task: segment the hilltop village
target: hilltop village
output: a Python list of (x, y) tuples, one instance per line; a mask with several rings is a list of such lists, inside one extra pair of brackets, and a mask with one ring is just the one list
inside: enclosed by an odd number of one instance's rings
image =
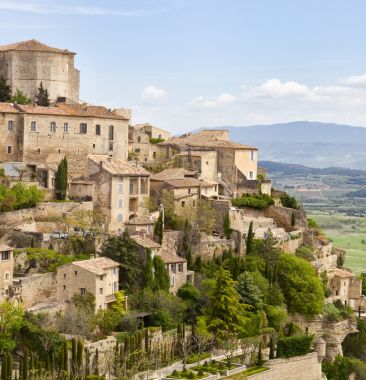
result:
[(347, 340), (347, 353), (352, 354), (352, 337), (360, 329), (355, 318), (366, 310), (361, 279), (344, 267), (345, 252), (333, 246), (313, 220), (308, 220), (296, 199), (272, 187), (266, 171), (258, 165), (258, 148), (233, 142), (226, 130), (207, 130), (176, 136), (151, 124), (133, 124), (130, 109), (111, 109), (79, 100), (80, 73), (74, 66), (75, 53), (31, 40), (0, 47), (0, 302), (1, 379), (56, 378), (63, 379), (144, 378), (217, 379), (321, 380), (347, 362), (348, 375), (357, 376), (365, 370), (362, 361), (343, 356)]

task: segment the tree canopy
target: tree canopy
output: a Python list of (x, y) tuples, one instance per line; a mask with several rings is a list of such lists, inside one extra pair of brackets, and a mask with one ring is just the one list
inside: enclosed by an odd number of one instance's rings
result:
[(9, 102), (11, 99), (11, 89), (9, 85), (6, 82), (5, 78), (2, 76), (0, 76), (0, 102)]
[(42, 106), (46, 107), (50, 106), (50, 101), (47, 89), (43, 87), (43, 83), (41, 82), (39, 87), (38, 88), (38, 92), (35, 96), (36, 103), (38, 106)]

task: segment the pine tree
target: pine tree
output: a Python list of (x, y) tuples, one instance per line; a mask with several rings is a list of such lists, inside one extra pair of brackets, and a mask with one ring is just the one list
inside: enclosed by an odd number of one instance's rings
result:
[(253, 252), (253, 241), (254, 237), (253, 230), (253, 221), (251, 221), (249, 227), (247, 236), (246, 241), (246, 254), (249, 255)]
[(229, 239), (231, 236), (232, 231), (231, 226), (230, 215), (227, 213), (224, 217), (223, 221), (223, 225), (224, 235)]
[(73, 338), (72, 341), (72, 348), (71, 352), (72, 354), (71, 361), (72, 365), (71, 372), (72, 373), (74, 374), (76, 369), (77, 353), (77, 344), (75, 338)]
[(256, 309), (262, 308), (263, 303), (262, 299), (263, 295), (259, 288), (255, 284), (252, 274), (249, 272), (244, 272), (238, 277), (238, 281), (236, 287), (236, 288), (241, 297), (243, 302), (250, 305)]
[(48, 93), (48, 90), (43, 87), (43, 83), (41, 82), (39, 87), (38, 88), (38, 92), (35, 97), (36, 99), (36, 103), (38, 106), (42, 106), (46, 107), (50, 106), (50, 101)]
[(68, 168), (67, 161), (66, 157), (64, 157), (59, 164), (58, 167), (56, 174), (55, 180), (55, 184), (56, 198), (59, 200), (65, 200), (66, 198), (67, 189), (68, 173)]
[(2, 76), (0, 76), (0, 102), (9, 102), (11, 99), (11, 89), (9, 85), (7, 85), (5, 78)]
[(158, 219), (154, 227), (154, 235), (157, 239), (159, 244), (162, 244), (163, 238), (163, 215), (161, 211), (158, 218)]
[(153, 267), (153, 263), (151, 255), (151, 250), (147, 248), (146, 253), (146, 260), (143, 272), (143, 274), (144, 288), (151, 289), (153, 288), (154, 282)]

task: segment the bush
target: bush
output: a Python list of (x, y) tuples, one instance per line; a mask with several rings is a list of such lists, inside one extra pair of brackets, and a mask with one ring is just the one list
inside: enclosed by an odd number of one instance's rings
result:
[(150, 138), (149, 141), (151, 144), (157, 144), (161, 142), (162, 142), (166, 141), (162, 138)]
[(297, 356), (304, 355), (310, 352), (310, 348), (314, 338), (314, 336), (310, 335), (297, 335), (291, 337), (283, 338), (279, 338), (277, 346), (277, 357), (292, 357)]
[(280, 200), (283, 207), (285, 207), (295, 209), (299, 209), (298, 203), (297, 202), (295, 198), (290, 196), (286, 193), (285, 193), (280, 196)]
[(314, 259), (313, 250), (310, 246), (304, 245), (302, 245), (296, 249), (295, 254), (296, 256), (304, 259), (307, 261), (313, 261)]
[(319, 227), (317, 223), (314, 219), (310, 219), (309, 217), (308, 222), (308, 227), (311, 228), (315, 229), (319, 229)]
[(35, 207), (37, 203), (42, 201), (44, 197), (44, 193), (35, 186), (26, 187), (22, 183), (18, 183), (11, 188), (0, 184), (0, 212), (3, 212), (21, 209)]
[(264, 194), (254, 195), (246, 194), (239, 198), (234, 199), (232, 200), (232, 204), (233, 206), (241, 208), (246, 207), (250, 207), (263, 210), (274, 204), (274, 201), (272, 197), (268, 195)]

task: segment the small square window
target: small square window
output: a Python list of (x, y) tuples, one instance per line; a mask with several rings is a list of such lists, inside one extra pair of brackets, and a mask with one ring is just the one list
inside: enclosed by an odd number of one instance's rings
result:
[(66, 279), (66, 273), (64, 273), (63, 276), (64, 279)]
[(5, 252), (1, 252), (1, 260), (3, 261), (7, 261), (8, 259), (9, 261), (10, 255), (9, 251), (3, 251)]
[(113, 151), (113, 143), (111, 142), (109, 142), (108, 146), (108, 150), (111, 151)]
[(86, 289), (84, 288), (80, 288), (80, 294), (85, 295), (86, 293)]
[(31, 121), (31, 132), (36, 132), (37, 128), (37, 124), (36, 121)]

